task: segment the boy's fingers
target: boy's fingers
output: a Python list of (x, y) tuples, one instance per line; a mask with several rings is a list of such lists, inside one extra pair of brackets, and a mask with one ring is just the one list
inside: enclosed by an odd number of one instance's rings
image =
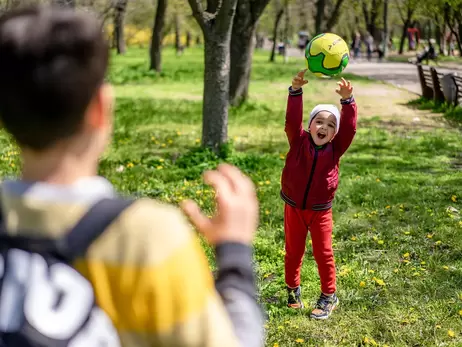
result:
[(229, 197), (232, 193), (232, 189), (231, 184), (227, 178), (221, 173), (217, 171), (208, 171), (204, 173), (204, 181), (208, 184), (213, 187), (216, 197), (220, 196), (225, 198)]
[(301, 78), (303, 78), (305, 73), (307, 70), (308, 69), (304, 69), (304, 70), (299, 71), (297, 75), (298, 76)]
[(228, 164), (220, 164), (218, 167), (218, 171), (225, 177), (227, 178), (230, 185), (235, 193), (248, 195), (253, 189), (251, 183), (246, 178), (242, 172), (236, 167)]
[(201, 211), (198, 205), (194, 202), (190, 200), (185, 200), (180, 203), (181, 208), (190, 221), (195, 227), (199, 231), (204, 234), (209, 228), (211, 222)]

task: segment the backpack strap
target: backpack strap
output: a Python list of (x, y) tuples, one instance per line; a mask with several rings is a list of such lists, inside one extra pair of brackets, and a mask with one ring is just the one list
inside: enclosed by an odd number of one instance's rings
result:
[(79, 257), (84, 256), (90, 246), (124, 210), (132, 204), (135, 200), (117, 198), (115, 199), (106, 198), (101, 200), (94, 204), (70, 231), (63, 237), (55, 242), (56, 252), (64, 258), (72, 261)]
[(68, 262), (72, 262), (77, 258), (85, 255), (88, 248), (106, 229), (120, 214), (134, 202), (134, 200), (117, 198), (115, 199), (105, 198), (95, 203), (85, 214), (69, 232), (59, 239), (41, 238), (36, 238), (24, 236), (15, 236), (7, 234), (0, 212), (0, 246), (4, 246), (21, 249), (31, 252), (44, 253), (50, 253), (62, 260)]

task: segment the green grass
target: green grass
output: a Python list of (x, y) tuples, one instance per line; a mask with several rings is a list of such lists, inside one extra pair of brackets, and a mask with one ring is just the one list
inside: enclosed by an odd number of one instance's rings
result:
[[(338, 294), (342, 304), (329, 321), (317, 322), (309, 319), (309, 311), (295, 312), (285, 307), (286, 296), (283, 273), (284, 247), (283, 220), (283, 204), (279, 197), (280, 177), (288, 147), (283, 128), (287, 87), (294, 73), (304, 66), (302, 60), (293, 60), (288, 64), (268, 64), (267, 53), (257, 52), (250, 91), (252, 101), (240, 107), (231, 109), (229, 123), (231, 143), (225, 147), (220, 157), (198, 148), (201, 125), (202, 53), (196, 50), (186, 51), (184, 56), (177, 58), (170, 49), (164, 53), (164, 72), (159, 76), (147, 70), (147, 52), (132, 50), (124, 57), (115, 57), (109, 78), (116, 86), (117, 103), (114, 141), (101, 163), (101, 174), (109, 178), (121, 192), (151, 197), (175, 203), (187, 197), (197, 200), (207, 212), (212, 208), (212, 192), (203, 183), (200, 176), (204, 169), (213, 168), (223, 159), (238, 166), (252, 177), (257, 187), (261, 210), (261, 222), (255, 242), (255, 256), (260, 300), (268, 315), (267, 327), (267, 346), (419, 346), (462, 346), (462, 219), (460, 213), (462, 197), (462, 143), (457, 129), (434, 129), (430, 131), (379, 126), (379, 119), (360, 114), (357, 136), (341, 163), (340, 185), (334, 205), (334, 247), (338, 270)], [(304, 300), (309, 308), (319, 294), (319, 281), (311, 250), (308, 243), (302, 274)], [(323, 81), (312, 79), (304, 97), (307, 109), (319, 102), (336, 102), (339, 98), (332, 92), (336, 81)], [(17, 152), (3, 133), (0, 138), (1, 166), (3, 176), (16, 174), (19, 166)], [(367, 87), (363, 78), (353, 78), (356, 87)], [(211, 256), (211, 250), (205, 246), (206, 253)]]
[(449, 105), (448, 103), (437, 103), (433, 100), (429, 100), (422, 97), (418, 98), (419, 99), (411, 100), (408, 104), (409, 106), (414, 107), (421, 110), (430, 110), (436, 113), (442, 113), (447, 120), (454, 126), (460, 128), (462, 123), (462, 107), (460, 106)]

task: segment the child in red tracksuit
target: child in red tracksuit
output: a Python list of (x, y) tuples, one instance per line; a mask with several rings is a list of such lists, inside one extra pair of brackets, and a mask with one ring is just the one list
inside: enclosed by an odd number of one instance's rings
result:
[(318, 268), (321, 284), (321, 295), (310, 317), (317, 319), (327, 319), (339, 302), (336, 293), (336, 280), (335, 265), (332, 247), (332, 202), (338, 186), (339, 160), (351, 144), (356, 132), (357, 107), (352, 95), (352, 84), (342, 79), (336, 92), (341, 96), (342, 109), (341, 114), (335, 105), (318, 105), (312, 110), (308, 123), (308, 130), (303, 129), (303, 109), (302, 86), (309, 82), (304, 79), (305, 69), (294, 77), (289, 92), (285, 128), (290, 147), (283, 170), (281, 196), (285, 203), (284, 221), (285, 241), (285, 279), (289, 293), (288, 306), (294, 308), (303, 308), (300, 287), (300, 272), (304, 255), (308, 230), (311, 234), (313, 252)]

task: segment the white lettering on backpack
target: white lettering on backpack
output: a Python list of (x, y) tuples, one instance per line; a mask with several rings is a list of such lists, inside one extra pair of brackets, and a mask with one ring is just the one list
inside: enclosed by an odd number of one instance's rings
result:
[[(63, 263), (57, 263), (49, 266), (42, 256), (15, 249), (10, 249), (7, 254), (7, 261), (0, 256), (0, 279), (4, 278), (0, 292), (0, 331), (12, 333), (17, 332), (26, 321), (43, 336), (56, 340), (69, 341), (68, 347), (99, 346), (120, 346), (117, 334), (110, 320), (103, 311), (96, 307), (93, 308), (94, 295), (90, 283), (73, 268)], [(81, 327), (90, 316), (89, 322), (83, 328)]]

